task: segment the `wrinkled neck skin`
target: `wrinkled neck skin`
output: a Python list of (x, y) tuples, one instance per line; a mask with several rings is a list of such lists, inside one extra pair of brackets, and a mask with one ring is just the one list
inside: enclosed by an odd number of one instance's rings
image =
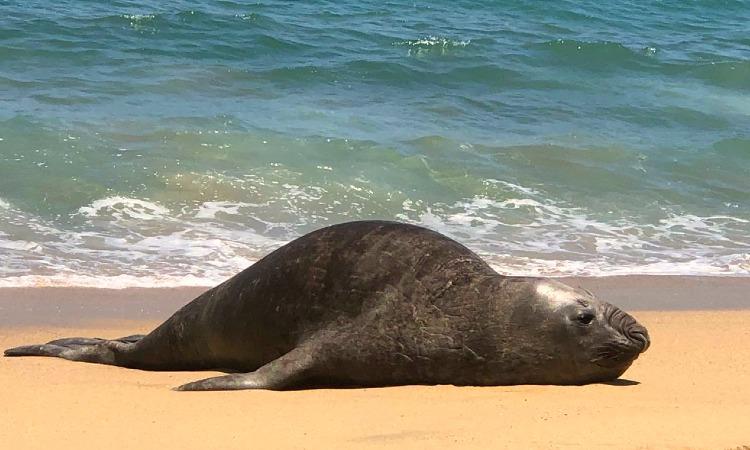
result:
[(486, 370), (482, 376), (498, 384), (582, 384), (612, 380), (622, 375), (640, 353), (649, 347), (648, 332), (630, 316), (615, 306), (597, 299), (591, 293), (548, 279), (505, 277), (498, 276), (485, 280), (478, 293), (492, 299), (489, 303), (491, 310), (478, 319), (485, 328), (500, 328), (499, 332), (485, 333), (478, 347), (486, 349)]

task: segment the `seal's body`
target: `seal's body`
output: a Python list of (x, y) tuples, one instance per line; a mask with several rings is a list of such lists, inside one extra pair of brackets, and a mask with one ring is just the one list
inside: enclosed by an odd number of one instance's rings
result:
[(6, 356), (40, 355), (150, 370), (190, 370), (217, 369), (241, 373), (206, 379), (181, 386), (180, 390), (281, 389), (315, 386), (375, 386), (411, 384), (499, 385), (512, 384), (579, 384), (616, 379), (649, 344), (648, 333), (634, 319), (612, 305), (596, 300), (590, 293), (543, 278), (502, 277), (466, 247), (438, 233), (416, 226), (393, 222), (365, 221), (336, 225), (310, 233), (283, 246), (229, 280), (199, 296), (146, 336), (132, 336), (115, 340), (72, 338), (6, 350)]

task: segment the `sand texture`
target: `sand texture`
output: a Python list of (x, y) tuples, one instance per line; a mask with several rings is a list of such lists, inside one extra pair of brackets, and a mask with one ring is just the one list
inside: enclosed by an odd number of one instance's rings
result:
[[(750, 310), (718, 310), (710, 311), (633, 311), (634, 316), (651, 331), (652, 347), (634, 363), (619, 382), (578, 387), (524, 386), (479, 388), (444, 386), (413, 386), (371, 389), (326, 389), (290, 392), (250, 391), (228, 392), (175, 392), (169, 388), (216, 372), (149, 372), (45, 358), (0, 358), (0, 447), (9, 449), (168, 448), (190, 449), (237, 448), (275, 449), (392, 448), (406, 449), (477, 448), (686, 448), (731, 449), (750, 445)], [(139, 319), (97, 316), (87, 322), (84, 307), (78, 321), (88, 323), (84, 326), (22, 322), (0, 325), (0, 348), (76, 335), (110, 337), (149, 331), (161, 318)], [(26, 295), (14, 293), (15, 307), (4, 296), (6, 317), (15, 309), (16, 317)]]

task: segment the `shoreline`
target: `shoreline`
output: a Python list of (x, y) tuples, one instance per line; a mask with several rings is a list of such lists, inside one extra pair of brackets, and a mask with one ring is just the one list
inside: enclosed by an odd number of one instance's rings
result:
[[(0, 287), (0, 327), (29, 326), (58, 326), (77, 327), (103, 322), (134, 321), (161, 321), (211, 287), (136, 288), (113, 289), (82, 287)], [(628, 311), (732, 310), (750, 310), (750, 277), (625, 275), (601, 277), (561, 277), (556, 279), (571, 285), (586, 288), (602, 299), (617, 305)]]

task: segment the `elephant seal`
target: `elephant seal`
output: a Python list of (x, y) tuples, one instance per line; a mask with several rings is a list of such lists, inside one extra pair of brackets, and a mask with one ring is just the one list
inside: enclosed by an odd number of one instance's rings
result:
[(414, 225), (382, 221), (362, 221), (335, 225), (312, 232), (281, 247), (227, 281), (197, 297), (146, 336), (137, 335), (113, 340), (82, 338), (59, 339), (43, 345), (22, 346), (4, 351), (6, 356), (48, 356), (148, 370), (222, 370), (233, 373), (185, 384), (177, 390), (294, 389), (325, 386), (377, 386), (418, 384), (491, 385), (530, 384), (583, 384), (616, 379), (650, 343), (646, 329), (617, 307), (597, 299), (587, 291), (542, 278), (501, 276), (468, 248), (439, 233)]

